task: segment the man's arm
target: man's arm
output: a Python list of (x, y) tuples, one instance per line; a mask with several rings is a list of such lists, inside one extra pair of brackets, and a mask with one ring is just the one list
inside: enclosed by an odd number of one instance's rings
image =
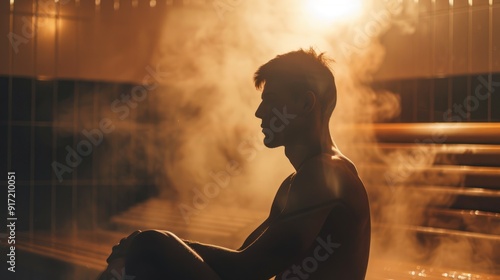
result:
[(242, 250), (246, 248), (255, 241), (258, 237), (264, 233), (272, 222), (277, 219), (283, 210), (285, 206), (292, 178), (294, 174), (291, 174), (284, 180), (278, 189), (272, 204), (271, 208), (270, 213), (267, 219), (252, 232), (246, 239), (242, 245), (238, 250)]
[[(298, 172), (290, 189), (286, 206), (277, 219), (271, 222), (266, 230), (252, 243), (242, 250), (232, 250), (216, 246), (198, 243), (187, 243), (224, 279), (268, 279), (286, 268), (309, 248), (319, 233), (327, 217), (335, 207), (344, 207), (342, 202), (335, 196), (339, 193), (326, 186), (330, 183), (342, 184), (342, 180), (326, 183), (333, 174), (325, 174), (324, 165), (315, 160), (302, 167)], [(329, 167), (328, 172), (332, 172)]]

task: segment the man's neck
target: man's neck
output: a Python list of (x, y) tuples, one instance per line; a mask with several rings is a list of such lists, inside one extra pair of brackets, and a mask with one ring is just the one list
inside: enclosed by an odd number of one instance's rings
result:
[(319, 137), (315, 138), (311, 141), (306, 141), (303, 143), (295, 143), (292, 145), (285, 145), (285, 154), (297, 172), (303, 164), (305, 162), (309, 159), (321, 154), (335, 154), (335, 147), (329, 133), (323, 137)]

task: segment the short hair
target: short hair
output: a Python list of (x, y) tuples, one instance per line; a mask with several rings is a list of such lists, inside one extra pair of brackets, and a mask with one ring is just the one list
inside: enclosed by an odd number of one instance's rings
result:
[(281, 82), (293, 93), (312, 91), (316, 94), (321, 107), (322, 114), (326, 117), (330, 117), (335, 107), (337, 99), (337, 93), (333, 74), (329, 66), (329, 62), (333, 61), (325, 56), (324, 53), (317, 54), (313, 47), (307, 50), (301, 49), (283, 54), (277, 56), (261, 66), (254, 74), (254, 81), (256, 89), (261, 89), (265, 83), (271, 80)]

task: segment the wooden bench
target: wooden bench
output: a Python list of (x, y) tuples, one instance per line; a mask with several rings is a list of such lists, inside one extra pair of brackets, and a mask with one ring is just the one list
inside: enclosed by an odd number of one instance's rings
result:
[[(397, 256), (406, 256), (413, 261), (422, 264), (435, 264), (433, 257), (448, 249), (448, 254), (442, 255), (439, 265), (465, 269), (471, 271), (489, 271), (500, 275), (500, 254), (500, 123), (444, 123), (386, 124), (352, 127), (364, 135), (372, 135), (377, 140), (372, 143), (362, 143), (357, 147), (364, 157), (357, 165), (371, 197), (373, 215), (375, 243), (396, 247), (392, 253)], [(453, 259), (453, 255), (470, 258), (468, 263), (459, 264)], [(400, 246), (393, 246), (401, 236), (404, 236)], [(409, 240), (414, 242), (405, 244)]]
[[(30, 261), (31, 271), (28, 279), (95, 279), (105, 267), (105, 260), (110, 252), (111, 247), (132, 230), (139, 228), (164, 228), (165, 223), (174, 221), (172, 231), (177, 232), (182, 237), (186, 238), (186, 234), (190, 234), (191, 238), (206, 242), (219, 241), (219, 245), (230, 246), (241, 241), (241, 236), (245, 235), (246, 227), (253, 226), (266, 216), (267, 212), (247, 212), (240, 209), (225, 209), (222, 213), (219, 208), (209, 210), (190, 225), (185, 224), (182, 217), (171, 211), (176, 205), (166, 200), (152, 199), (132, 208), (114, 218), (112, 223), (115, 230), (103, 230), (79, 231), (73, 234), (62, 234), (54, 235), (48, 232), (37, 232), (31, 239), (27, 233), (19, 233), (18, 238), (18, 249), (23, 253), (19, 263)], [(471, 273), (467, 270), (458, 270), (452, 267), (433, 267), (401, 260), (397, 261), (383, 258), (371, 258), (369, 266), (367, 280), (412, 279), (447, 279), (443, 275), (455, 276), (455, 279), (500, 279), (496, 276), (483, 273)], [(399, 227), (392, 225), (375, 224), (374, 230), (392, 228), (396, 230), (411, 230), (428, 234), (430, 229), (423, 227)], [(451, 233), (435, 230), (431, 233), (437, 236)], [(25, 275), (28, 270), (22, 267), (18, 271), (24, 271)], [(206, 229), (217, 228), (218, 232), (211, 230)], [(459, 278), (457, 277), (474, 277), (478, 278)], [(201, 228), (197, 230), (195, 224)]]
[[(165, 199), (152, 198), (133, 207), (113, 217), (107, 229), (81, 230), (70, 233), (53, 234), (49, 232), (39, 231), (30, 236), (28, 232), (18, 232), (17, 237), (16, 249), (19, 253), (17, 264), (19, 265), (17, 275), (22, 275), (20, 279), (95, 279), (106, 266), (106, 259), (110, 253), (112, 246), (133, 231), (139, 229), (165, 229), (173, 232), (182, 238), (217, 244), (236, 249), (243, 241), (246, 236), (266, 218), (267, 213), (236, 208), (224, 208), (213, 205), (191, 216), (188, 224), (178, 209), (178, 205)], [(1, 279), (11, 279), (2, 277)]]

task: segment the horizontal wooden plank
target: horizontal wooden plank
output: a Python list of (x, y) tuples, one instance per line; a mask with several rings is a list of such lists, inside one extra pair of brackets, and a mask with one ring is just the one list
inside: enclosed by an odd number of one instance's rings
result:
[(338, 127), (339, 131), (345, 131), (360, 132), (364, 131), (365, 134), (374, 134), (379, 142), (396, 143), (405, 143), (426, 142), (439, 144), (450, 143), (485, 144), (500, 144), (500, 123), (377, 123), (375, 124), (362, 124), (345, 127)]
[(414, 142), (415, 140), (426, 141), (430, 141), (436, 143), (453, 143), (496, 144), (500, 144), (500, 124), (496, 123), (416, 123), (414, 124), (381, 124), (374, 125), (374, 132), (380, 142), (388, 142), (409, 141)]
[(420, 279), (425, 280), (463, 279), (472, 280), (498, 280), (500, 277), (486, 273), (478, 273), (469, 271), (462, 269), (439, 267), (401, 260), (402, 259), (378, 258), (371, 258), (369, 264), (366, 280), (388, 280), (411, 279), (416, 280)]
[(486, 166), (493, 166), (500, 167), (500, 145), (464, 144), (427, 144), (405, 143), (373, 143), (371, 144), (357, 145), (354, 149), (365, 154), (371, 154), (376, 150), (373, 160), (380, 161), (396, 156), (419, 158), (426, 155), (432, 158), (435, 165), (445, 165)]
[(397, 165), (389, 166), (382, 163), (358, 163), (357, 166), (362, 178), (369, 184), (388, 184), (393, 185), (397, 184), (418, 185), (426, 185), (430, 183), (437, 185), (478, 188), (493, 189), (497, 190), (500, 189), (500, 167), (467, 166), (447, 165), (414, 164), (411, 162), (401, 162)]

